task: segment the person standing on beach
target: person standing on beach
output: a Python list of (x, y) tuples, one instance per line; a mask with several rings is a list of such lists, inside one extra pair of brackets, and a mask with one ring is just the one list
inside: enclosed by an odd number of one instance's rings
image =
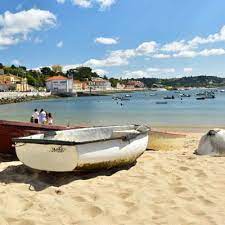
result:
[(47, 121), (48, 125), (52, 125), (53, 123), (53, 118), (51, 113), (48, 113), (48, 120)]
[(45, 124), (47, 120), (46, 117), (46, 113), (42, 108), (39, 115), (39, 121), (41, 124)]
[(31, 118), (31, 122), (35, 123), (39, 123), (39, 113), (37, 109), (35, 109), (33, 113)]

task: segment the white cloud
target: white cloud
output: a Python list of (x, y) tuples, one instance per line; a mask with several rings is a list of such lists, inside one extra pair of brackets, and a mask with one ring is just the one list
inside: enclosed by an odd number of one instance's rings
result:
[(196, 52), (196, 51), (200, 46), (200, 45), (213, 43), (220, 42), (225, 42), (225, 26), (223, 26), (218, 33), (211, 34), (206, 37), (207, 38), (197, 36), (192, 39), (189, 41), (182, 40), (180, 41), (176, 41), (169, 43), (166, 44), (162, 46), (161, 51), (172, 52), (177, 52), (173, 55), (176, 57), (190, 57), (190, 58), (198, 56), (204, 56), (219, 55), (223, 55), (223, 49), (218, 51), (218, 49), (214, 50), (215, 49), (208, 50), (210, 49), (206, 49), (201, 52)]
[(211, 34), (207, 37), (206, 38), (200, 37), (198, 36), (194, 38), (190, 41), (189, 42), (190, 45), (194, 45), (205, 44), (218, 42), (225, 41), (225, 26), (223, 26), (218, 33), (212, 34)]
[(91, 59), (85, 62), (84, 64), (92, 67), (104, 67), (117, 66), (128, 65), (129, 63), (128, 59), (139, 56), (147, 56), (157, 51), (156, 46), (157, 48), (157, 43), (152, 41), (153, 42), (145, 42), (141, 44), (135, 49), (129, 49), (112, 51), (110, 54), (103, 59)]
[(145, 42), (139, 45), (136, 49), (136, 53), (140, 55), (146, 55), (152, 53), (154, 53), (155, 52), (157, 47), (157, 43), (153, 41), (149, 42)]
[(64, 4), (65, 2), (65, 0), (55, 0), (58, 2), (56, 3)]
[(155, 54), (151, 57), (159, 59), (164, 59), (171, 58), (171, 56), (167, 54)]
[(64, 41), (60, 41), (55, 45), (59, 48), (62, 48), (64, 43), (62, 42)]
[[(94, 6), (94, 5), (98, 5), (99, 6), (101, 11), (103, 11), (109, 8), (118, 1), (116, 0), (71, 0), (72, 4), (78, 6), (82, 8), (90, 8)], [(61, 2), (62, 1), (64, 4), (65, 0), (56, 0), (59, 2)]]
[(128, 65), (128, 62), (126, 58), (116, 57), (110, 56), (105, 59), (99, 59), (101, 60), (95, 59), (91, 59), (85, 62), (84, 64), (85, 66), (96, 67), (108, 67), (117, 66)]
[(7, 11), (2, 15), (0, 15), (0, 47), (14, 45), (20, 42), (28, 39), (27, 35), (33, 31), (38, 31), (48, 27), (52, 27), (55, 26), (56, 20), (56, 16), (50, 12), (48, 11), (37, 9), (29, 9), (31, 10), (23, 11), (14, 14), (8, 11)]
[(69, 71), (68, 70), (77, 68), (78, 67), (82, 66), (82, 64), (72, 64), (70, 65), (66, 65), (62, 66), (63, 70), (62, 68), (63, 72)]
[(193, 51), (183, 51), (173, 55), (174, 57), (179, 58), (193, 58), (198, 56), (202, 56), (206, 57), (211, 56), (216, 56), (225, 55), (225, 50), (220, 48), (221, 49), (205, 49), (199, 52)]
[(147, 71), (151, 73), (174, 73), (175, 71), (175, 69), (173, 68), (148, 68)]
[(93, 72), (96, 72), (99, 76), (103, 76), (108, 74), (108, 71), (101, 69), (94, 69)]
[(200, 56), (207, 56), (205, 57), (210, 56), (215, 56), (224, 55), (225, 54), (225, 50), (220, 48), (221, 49), (206, 49), (198, 53)]
[(95, 39), (95, 42), (98, 43), (106, 45), (114, 45), (118, 43), (118, 39), (112, 38), (99, 37)]
[(135, 78), (139, 78), (148, 77), (149, 75), (146, 71), (140, 70), (136, 70), (138, 71), (125, 71), (122, 73), (122, 77), (125, 79), (128, 78), (126, 79)]
[(157, 75), (157, 76), (161, 74), (175, 73), (175, 69), (173, 68), (149, 68), (145, 70), (128, 71), (124, 71), (122, 74), (123, 79), (124, 78), (129, 78), (127, 79), (134, 78), (141, 78), (145, 77), (145, 78), (149, 77), (153, 77), (153, 75)]
[(192, 47), (190, 46), (187, 44), (186, 44), (184, 40), (180, 40), (182, 41), (175, 41), (171, 43), (165, 44), (164, 47), (163, 45), (161, 49), (162, 51), (173, 52), (186, 51), (190, 49)]
[(73, 4), (83, 8), (88, 8), (92, 7), (92, 1), (90, 0), (71, 0)]
[(187, 67), (189, 68), (185, 68), (182, 70), (186, 73), (192, 73), (193, 72), (193, 68)]
[(177, 58), (193, 58), (197, 56), (199, 54), (197, 52), (193, 51), (182, 51), (180, 52), (173, 55), (173, 56)]
[(14, 59), (11, 63), (14, 65), (19, 66), (17, 65), (21, 65), (21, 63), (18, 59)]
[(116, 0), (96, 0), (99, 5), (100, 5), (100, 9), (103, 10), (104, 10), (111, 7), (112, 5), (116, 3)]

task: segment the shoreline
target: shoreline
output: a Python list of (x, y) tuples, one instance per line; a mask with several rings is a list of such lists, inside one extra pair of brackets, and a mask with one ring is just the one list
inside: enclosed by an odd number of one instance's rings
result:
[(25, 97), (21, 97), (13, 99), (11, 98), (6, 98), (0, 99), (0, 105), (12, 104), (17, 103), (27, 102), (37, 100), (55, 99), (59, 97), (52, 95), (50, 96), (41, 96)]

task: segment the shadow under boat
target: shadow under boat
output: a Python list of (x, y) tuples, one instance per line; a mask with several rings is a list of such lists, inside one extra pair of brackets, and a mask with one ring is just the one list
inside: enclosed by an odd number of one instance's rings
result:
[(84, 126), (74, 126), (70, 127), (53, 125), (45, 125), (26, 122), (8, 121), (4, 120), (0, 120), (0, 154), (10, 154), (15, 155), (15, 148), (12, 139), (15, 138), (28, 136), (36, 134), (39, 134), (51, 131), (56, 131), (72, 129), (84, 128)]
[(62, 186), (78, 180), (88, 180), (100, 176), (110, 176), (122, 170), (128, 170), (137, 164), (134, 162), (133, 164), (117, 167), (102, 171), (103, 170), (97, 170), (85, 172), (83, 171), (77, 171), (61, 173), (52, 172), (48, 173), (46, 172), (34, 170), (29, 168), (24, 165), (17, 165), (9, 166), (0, 173), (0, 183), (8, 184), (13, 183), (18, 183), (29, 184), (29, 191), (41, 191), (49, 187), (54, 187), (58, 188)]

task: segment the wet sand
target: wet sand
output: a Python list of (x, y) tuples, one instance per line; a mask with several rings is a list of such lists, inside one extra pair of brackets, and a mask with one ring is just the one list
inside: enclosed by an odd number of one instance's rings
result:
[(65, 225), (82, 225), (91, 224), (108, 225), (167, 224), (171, 225), (182, 224), (198, 225), (216, 224), (223, 225), (225, 220), (225, 194), (224, 189), (225, 185), (224, 174), (225, 159), (223, 157), (197, 156), (192, 153), (197, 147), (201, 133), (189, 133), (180, 135), (164, 134), (166, 135), (153, 134), (150, 149), (140, 157), (135, 165), (118, 170), (117, 169), (89, 174), (65, 173), (60, 174), (54, 173), (37, 172), (27, 168), (17, 161), (10, 162), (2, 160), (0, 164), (0, 224), (7, 225)]

